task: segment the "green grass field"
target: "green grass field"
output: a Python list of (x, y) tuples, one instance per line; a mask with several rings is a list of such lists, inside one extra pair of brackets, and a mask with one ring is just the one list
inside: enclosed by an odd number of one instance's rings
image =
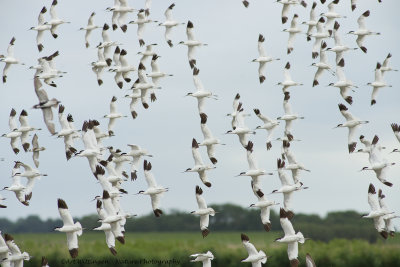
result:
[[(201, 263), (191, 263), (189, 255), (194, 253), (212, 251), (215, 257), (212, 266), (252, 266), (241, 262), (248, 255), (240, 240), (240, 232), (211, 232), (209, 236), (203, 239), (200, 232), (180, 233), (138, 233), (130, 232), (126, 233), (126, 241), (124, 245), (119, 244), (115, 245), (118, 252), (116, 257), (112, 256), (106, 245), (104, 234), (87, 231), (79, 239), (79, 256), (75, 262), (68, 262), (70, 258), (66, 243), (66, 235), (61, 233), (41, 234), (17, 234), (13, 235), (16, 242), (20, 247), (22, 251), (26, 251), (33, 257), (30, 262), (25, 262), (24, 266), (40, 266), (41, 256), (47, 256), (50, 267), (65, 266), (201, 266)], [(299, 254), (300, 266), (305, 266), (305, 253), (310, 253), (316, 262), (317, 266), (344, 266), (359, 267), (374, 266), (378, 267), (400, 266), (400, 238), (396, 237), (385, 241), (381, 240), (375, 244), (370, 244), (366, 241), (354, 240), (334, 240), (328, 243), (317, 242), (308, 239), (304, 245), (299, 244)], [(287, 245), (273, 242), (282, 232), (245, 232), (258, 250), (263, 250), (270, 258), (265, 266), (289, 266), (286, 249)], [(159, 264), (159, 260), (171, 260), (170, 265), (166, 262)]]

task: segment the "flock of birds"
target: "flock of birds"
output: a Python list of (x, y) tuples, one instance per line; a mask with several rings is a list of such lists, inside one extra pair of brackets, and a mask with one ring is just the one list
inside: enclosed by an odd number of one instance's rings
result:
[[(173, 75), (161, 71), (156, 60), (160, 57), (155, 50), (156, 44), (147, 44), (144, 37), (145, 25), (154, 23), (165, 28), (165, 43), (172, 48), (177, 43), (188, 47), (187, 59), (193, 74), (193, 82), (197, 90), (186, 95), (196, 98), (201, 130), (204, 138), (200, 143), (193, 137), (191, 144), (194, 166), (183, 171), (197, 173), (206, 190), (212, 190), (212, 182), (207, 175), (209, 171), (215, 169), (218, 162), (216, 146), (225, 144), (215, 137), (207, 124), (208, 118), (206, 104), (207, 99), (218, 99), (217, 95), (205, 89), (200, 78), (199, 62), (195, 50), (208, 45), (196, 39), (194, 23), (190, 19), (187, 23), (175, 21), (172, 14), (175, 4), (171, 4), (166, 10), (164, 23), (151, 19), (151, 0), (146, 0), (144, 8), (137, 10), (130, 6), (127, 0), (114, 0), (114, 6), (105, 9), (112, 13), (111, 28), (107, 22), (101, 26), (94, 23), (95, 12), (90, 14), (87, 26), (79, 29), (85, 32), (85, 48), (91, 47), (90, 34), (97, 29), (102, 29), (102, 42), (96, 46), (98, 59), (91, 64), (98, 86), (102, 86), (104, 70), (114, 74), (115, 84), (121, 89), (128, 84), (131, 91), (123, 96), (130, 99), (130, 117), (135, 120), (139, 114), (138, 107), (139, 100), (146, 111), (150, 103), (157, 101), (156, 92), (162, 79)], [(129, 144), (130, 151), (126, 152), (112, 146), (104, 146), (102, 141), (116, 135), (114, 128), (119, 119), (128, 116), (118, 111), (117, 97), (113, 96), (110, 103), (110, 112), (102, 117), (108, 119), (107, 129), (103, 130), (98, 120), (90, 119), (83, 122), (81, 129), (75, 128), (73, 116), (65, 113), (66, 107), (57, 99), (48, 97), (46, 86), (57, 87), (56, 81), (67, 73), (56, 68), (55, 61), (60, 52), (56, 51), (49, 55), (38, 58), (38, 65), (29, 67), (35, 70), (33, 79), (34, 89), (39, 101), (33, 108), (41, 110), (47, 130), (58, 139), (63, 139), (66, 160), (78, 157), (87, 158), (90, 170), (101, 187), (101, 193), (94, 198), (101, 225), (93, 229), (105, 233), (107, 246), (113, 255), (117, 255), (115, 241), (125, 244), (125, 224), (127, 219), (136, 215), (124, 211), (120, 203), (121, 195), (129, 193), (124, 189), (124, 182), (138, 179), (138, 172), (142, 168), (148, 188), (136, 194), (150, 196), (152, 209), (156, 217), (162, 216), (161, 197), (169, 188), (158, 184), (152, 172), (151, 153), (137, 144)], [(226, 115), (231, 117), (231, 128), (225, 133), (238, 135), (241, 146), (246, 152), (249, 169), (236, 175), (251, 177), (251, 190), (258, 201), (249, 207), (260, 209), (261, 222), (266, 232), (271, 230), (270, 210), (273, 205), (280, 205), (280, 222), (285, 235), (275, 241), (287, 244), (290, 266), (298, 266), (298, 243), (302, 244), (307, 240), (300, 231), (296, 233), (290, 220), (296, 215), (293, 207), (294, 193), (308, 188), (301, 180), (301, 173), (310, 171), (296, 157), (291, 148), (294, 141), (299, 141), (293, 132), (293, 123), (305, 118), (292, 111), (290, 93), (293, 87), (304, 85), (291, 79), (291, 65), (289, 61), (284, 66), (284, 81), (277, 83), (282, 86), (284, 115), (273, 120), (257, 108), (252, 109), (262, 123), (254, 129), (245, 125), (246, 114), (239, 93), (235, 94), (232, 111)], [(307, 41), (314, 39), (311, 55), (314, 60), (319, 57), (320, 61), (311, 65), (317, 69), (311, 86), (318, 86), (321, 77), (325, 71), (337, 76), (337, 82), (328, 85), (339, 88), (342, 99), (352, 106), (353, 99), (350, 93), (356, 86), (344, 74), (345, 61), (344, 54), (358, 49), (367, 54), (364, 42), (367, 36), (381, 34), (367, 29), (366, 22), (371, 13), (368, 9), (358, 17), (358, 29), (348, 32), (356, 36), (357, 48), (345, 45), (341, 40), (339, 19), (346, 17), (334, 11), (340, 0), (334, 0), (327, 5), (327, 11), (317, 16), (317, 2), (312, 2), (309, 20), (301, 23), (309, 27), (306, 32), (299, 28), (298, 15), (294, 13), (289, 28), (282, 30), (289, 33), (286, 52), (289, 56), (294, 50), (295, 36), (301, 33), (306, 35)], [(373, 170), (378, 180), (387, 187), (394, 185), (387, 179), (387, 171), (394, 164), (386, 159), (376, 134), (371, 142), (362, 135), (358, 139), (366, 146), (356, 151), (358, 128), (369, 121), (357, 119), (345, 104), (340, 103), (338, 107), (346, 122), (338, 124), (336, 128), (348, 128), (348, 152), (368, 153), (370, 166), (361, 170)], [(260, 168), (254, 153), (255, 144), (248, 138), (258, 130), (267, 130), (266, 149), (271, 150), (273, 140), (281, 141), (281, 155), (276, 161), (281, 187), (272, 191), (271, 194), (283, 194), (283, 205), (268, 199), (262, 184), (262, 176), (274, 174)], [(39, 167), (39, 154), (46, 149), (40, 146), (37, 132), (29, 142), (30, 133), (42, 130), (29, 124), (26, 108), (20, 111), (17, 124), (17, 111), (12, 109), (9, 116), (9, 132), (1, 135), (9, 139), (13, 153), (31, 152), (35, 168)], [(16, 161), (12, 170), (13, 183), (3, 189), (14, 193), (18, 201), (27, 207), (32, 200), (34, 185), (45, 174), (22, 161)], [(370, 184), (368, 191), (368, 202), (372, 211), (363, 218), (373, 218), (375, 227), (382, 237), (394, 236), (395, 230), (392, 220), (398, 217), (383, 202), (385, 196), (380, 188), (377, 199), (374, 185)], [(38, 17), (38, 25), (29, 29), (37, 32), (36, 45), (40, 53), (44, 51), (47, 31), (57, 39), (59, 26), (69, 22), (59, 18), (56, 11), (58, 2), (54, 0), (50, 7), (50, 20), (46, 21), (47, 8), (43, 6)], [(74, 222), (65, 200), (57, 199), (57, 207), (64, 225), (54, 230), (66, 233), (68, 250), (72, 258), (78, 257), (78, 238), (84, 230), (79, 222)], [(121, 30), (123, 35), (131, 24), (137, 24), (137, 38), (140, 46), (145, 46), (138, 64), (132, 65), (127, 59), (127, 50), (117, 41), (112, 41), (107, 32)], [(31, 259), (27, 252), (22, 253), (9, 234), (0, 239), (1, 266), (22, 266), (24, 260)], [(194, 185), (198, 209), (190, 213), (200, 216), (200, 229), (203, 239), (209, 235), (209, 217), (219, 213), (207, 205), (204, 188)], [(375, 80), (367, 84), (373, 87), (370, 105), (376, 105), (378, 90), (390, 86), (383, 79), (385, 72), (398, 71), (390, 66), (390, 52), (382, 63), (376, 63)], [(259, 64), (258, 75), (260, 84), (269, 78), (266, 74), (266, 64), (280, 59), (267, 55), (264, 48), (265, 38), (261, 33), (258, 38), (259, 57), (252, 61)], [(248, 235), (242, 234), (241, 240), (249, 255), (243, 262), (251, 262), (253, 267), (267, 263), (267, 254), (250, 243)], [(0, 61), (6, 63), (3, 72), (3, 83), (14, 82), (7, 78), (11, 65), (24, 64), (13, 55), (16, 38), (12, 37), (5, 56), (0, 54)], [(305, 1), (293, 0), (277, 0), (283, 5), (281, 24), (288, 23), (290, 7), (300, 5), (305, 8), (309, 6)], [(186, 24), (187, 41), (176, 42), (172, 35), (172, 30), (182, 24)], [(191, 255), (193, 261), (202, 261), (204, 266), (210, 266), (214, 255), (210, 251)], [(281, 122), (285, 124), (283, 137), (273, 139), (273, 132), (279, 127)], [(328, 63), (327, 50), (336, 54), (335, 69)], [(204, 162), (199, 148), (205, 146), (210, 164)], [(393, 122), (392, 129), (400, 143), (400, 126)], [(308, 267), (316, 265), (308, 253), (305, 261)], [(53, 120), (53, 109), (58, 109), (58, 126)], [(328, 48), (329, 37), (334, 37), (334, 46)], [(137, 19), (128, 22), (128, 16), (137, 13)], [(146, 66), (150, 58), (151, 72), (147, 72)], [(82, 139), (84, 149), (79, 149), (77, 144)], [(137, 81), (130, 77), (135, 71), (138, 75)], [(0, 208), (7, 208), (1, 196)], [(355, 1), (351, 1), (351, 11), (356, 9)], [(44, 257), (42, 266), (49, 266)], [(249, 1), (242, 1), (245, 7), (249, 6)], [(130, 165), (129, 171), (125, 168)]]

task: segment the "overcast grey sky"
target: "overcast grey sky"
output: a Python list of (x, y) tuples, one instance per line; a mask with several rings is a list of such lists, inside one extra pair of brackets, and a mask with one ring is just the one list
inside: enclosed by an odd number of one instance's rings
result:
[[(205, 190), (204, 197), (208, 203), (233, 203), (245, 207), (256, 201), (250, 187), (250, 177), (233, 177), (248, 168), (246, 153), (235, 136), (223, 134), (230, 129), (230, 119), (224, 115), (231, 112), (232, 101), (236, 93), (241, 93), (244, 110), (253, 115), (245, 120), (249, 127), (254, 128), (261, 123), (251, 110), (258, 108), (268, 116), (275, 118), (283, 114), (281, 88), (274, 85), (283, 79), (283, 66), (290, 60), (292, 79), (306, 85), (290, 89), (293, 111), (305, 116), (305, 120), (294, 123), (293, 133), (301, 142), (292, 143), (292, 150), (296, 156), (312, 172), (303, 174), (301, 179), (309, 189), (294, 194), (293, 211), (324, 215), (329, 211), (350, 209), (360, 211), (369, 211), (367, 199), (368, 184), (372, 183), (386, 193), (388, 206), (400, 215), (399, 166), (400, 153), (387, 155), (389, 160), (397, 163), (389, 172), (388, 178), (394, 185), (392, 189), (378, 182), (373, 172), (358, 172), (363, 166), (370, 166), (366, 154), (347, 154), (347, 129), (331, 129), (344, 120), (337, 107), (337, 103), (344, 103), (338, 89), (324, 86), (337, 79), (326, 72), (317, 87), (311, 87), (315, 69), (308, 66), (317, 61), (311, 58), (312, 42), (306, 42), (305, 35), (297, 35), (293, 53), (286, 56), (288, 34), (281, 31), (291, 24), (281, 25), (280, 18), (282, 5), (270, 0), (251, 1), (247, 10), (239, 0), (210, 1), (176, 0), (172, 16), (180, 22), (193, 21), (196, 38), (210, 45), (197, 50), (196, 57), (201, 79), (206, 89), (218, 95), (220, 99), (207, 101), (208, 124), (214, 135), (228, 145), (216, 147), (217, 169), (208, 172), (213, 187)], [(84, 47), (84, 33), (76, 30), (86, 25), (89, 16), (94, 10), (96, 25), (111, 24), (111, 13), (104, 11), (114, 1), (59, 1), (58, 12), (59, 17), (72, 22), (58, 27), (59, 39), (53, 39), (48, 32), (44, 37), (44, 51), (39, 54), (36, 47), (36, 32), (26, 30), (37, 24), (37, 17), (43, 5), (50, 7), (51, 1), (16, 1), (1, 1), (1, 17), (0, 54), (6, 53), (8, 42), (15, 36), (15, 57), (28, 65), (10, 67), (7, 84), (0, 84), (2, 95), (0, 110), (0, 133), (8, 133), (8, 115), (12, 107), (18, 112), (27, 108), (30, 124), (45, 129), (41, 112), (30, 108), (38, 102), (33, 87), (33, 71), (26, 68), (37, 63), (37, 58), (60, 50), (60, 55), (56, 60), (57, 68), (69, 73), (57, 80), (58, 88), (45, 86), (49, 96), (58, 98), (74, 117), (76, 127), (80, 128), (85, 119), (99, 119), (109, 112), (109, 103), (113, 95), (118, 96), (118, 109), (129, 116), (129, 100), (122, 98), (126, 94), (127, 84), (122, 91), (117, 87), (111, 73), (104, 72), (104, 84), (99, 87), (89, 64), (97, 59), (96, 45), (101, 41), (101, 30), (93, 31), (89, 50)], [(115, 136), (104, 143), (128, 152), (127, 144), (134, 143), (148, 149), (154, 156), (151, 160), (154, 174), (159, 184), (169, 187), (161, 202), (164, 210), (176, 209), (189, 211), (197, 208), (194, 192), (195, 185), (202, 185), (196, 173), (180, 173), (194, 164), (191, 153), (191, 139), (202, 140), (196, 99), (182, 97), (195, 89), (187, 59), (187, 48), (178, 44), (170, 49), (164, 39), (164, 28), (153, 25), (146, 25), (144, 40), (148, 43), (159, 43), (155, 49), (160, 56), (159, 63), (162, 70), (175, 75), (161, 81), (162, 90), (157, 92), (157, 101), (146, 110), (139, 106), (137, 119), (125, 118), (116, 122)], [(394, 87), (381, 89), (376, 106), (370, 107), (371, 88), (365, 84), (373, 81), (376, 62), (384, 59), (390, 51), (393, 55), (391, 65), (400, 69), (399, 32), (395, 23), (400, 4), (396, 1), (359, 1), (356, 11), (351, 12), (349, 1), (341, 1), (336, 11), (348, 17), (340, 20), (342, 39), (349, 46), (356, 47), (355, 37), (344, 33), (357, 29), (357, 17), (368, 9), (372, 12), (366, 23), (368, 28), (383, 34), (366, 38), (367, 55), (358, 50), (345, 53), (345, 75), (359, 87), (353, 95), (354, 104), (348, 109), (356, 116), (371, 122), (363, 125), (357, 135), (364, 134), (369, 140), (377, 133), (387, 152), (400, 145), (395, 138), (389, 124), (400, 121), (398, 101), (400, 79), (397, 73), (385, 73), (385, 80)], [(40, 156), (40, 171), (49, 175), (36, 183), (30, 206), (26, 207), (19, 203), (12, 193), (3, 191), (8, 208), (0, 210), (0, 217), (14, 219), (36, 213), (43, 218), (58, 218), (56, 198), (64, 198), (74, 217), (97, 212), (92, 198), (102, 191), (91, 173), (86, 159), (74, 158), (66, 162), (63, 141), (51, 136), (47, 130), (38, 131), (39, 143), (47, 148)], [(126, 211), (142, 215), (151, 212), (150, 197), (133, 195), (147, 186), (141, 168), (138, 180), (124, 185), (129, 194), (122, 197), (122, 206)], [(33, 165), (30, 153), (13, 154), (8, 139), (1, 138), (0, 143), (1, 157), (6, 159), (0, 163), (1, 187), (11, 184), (11, 170), (15, 159)], [(261, 131), (250, 138), (255, 144), (255, 151), (259, 165), (266, 170), (276, 170), (276, 160), (280, 155), (280, 143), (276, 142), (270, 152), (265, 149), (266, 132)], [(111, 33), (111, 39), (123, 43), (122, 47), (127, 50), (130, 63), (136, 66), (141, 58), (136, 54), (144, 49), (139, 46), (136, 34), (137, 25), (129, 25), (127, 33), (118, 30)], [(264, 34), (266, 53), (282, 59), (267, 66), (266, 80), (261, 86), (258, 81), (258, 65), (250, 61), (258, 56), (257, 41), (259, 33)], [(153, 1), (150, 18), (164, 21), (163, 12), (173, 1)], [(308, 20), (312, 2), (308, 1), (308, 8), (297, 6), (290, 9), (290, 18), (297, 12), (300, 22)], [(281, 187), (276, 173), (264, 178), (263, 186), (265, 193)], [(173, 44), (186, 39), (185, 25), (173, 29)], [(144, 1), (129, 1), (130, 5), (138, 9), (144, 5)], [(327, 6), (318, 2), (318, 13), (327, 11)], [(270, 198), (282, 203), (282, 195), (271, 195)], [(275, 133), (275, 137), (281, 136), (284, 128), (282, 124)], [(101, 126), (104, 131), (109, 121), (100, 119)], [(334, 65), (334, 53), (328, 55), (330, 64)], [(206, 151), (202, 149), (203, 160), (208, 163)], [(130, 14), (128, 20), (135, 20), (137, 15)], [(82, 143), (78, 141), (75, 146), (82, 148)], [(328, 47), (335, 43), (329, 38)]]

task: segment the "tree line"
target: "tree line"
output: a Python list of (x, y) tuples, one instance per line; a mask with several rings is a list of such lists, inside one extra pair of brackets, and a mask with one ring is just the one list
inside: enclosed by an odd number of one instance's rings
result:
[[(373, 221), (361, 218), (361, 214), (355, 211), (338, 211), (334, 212), (330, 212), (323, 218), (314, 214), (305, 214), (299, 213), (294, 216), (292, 222), (296, 231), (300, 231), (307, 237), (326, 242), (336, 238), (355, 239), (363, 239), (373, 243), (380, 237), (374, 228)], [(152, 213), (147, 215), (132, 218), (127, 220), (125, 227), (126, 231), (131, 232), (186, 232), (199, 231), (199, 217), (186, 212), (175, 210), (171, 210), (168, 214), (163, 214), (160, 218), (156, 218)], [(263, 226), (261, 222), (259, 209), (245, 208), (235, 205), (229, 204), (211, 205), (219, 214), (210, 218), (210, 223), (209, 227), (211, 231), (264, 231)], [(27, 217), (18, 219), (14, 222), (4, 218), (0, 218), (0, 231), (10, 233), (36, 233), (53, 232), (54, 228), (62, 225), (61, 219), (52, 219), (42, 220), (39, 216), (31, 215)], [(97, 214), (93, 214), (73, 219), (81, 222), (82, 226), (87, 229), (92, 229), (100, 225)], [(279, 215), (273, 210), (271, 210), (270, 218), (272, 226), (271, 231), (282, 231), (279, 220)]]

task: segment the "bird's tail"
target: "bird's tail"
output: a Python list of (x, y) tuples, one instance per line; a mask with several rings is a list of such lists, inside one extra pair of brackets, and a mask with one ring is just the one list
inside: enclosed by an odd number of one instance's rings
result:
[(299, 237), (299, 241), (298, 242), (302, 244), (304, 244), (305, 240), (305, 239), (302, 233), (300, 232), (299, 231), (296, 235)]
[(24, 260), (29, 261), (30, 260), (30, 256), (27, 252), (23, 252), (22, 255), (24, 259)]
[(265, 251), (264, 253), (261, 249), (259, 252), (259, 256), (260, 254), (263, 258), (261, 261), (261, 263), (265, 264), (267, 261), (267, 257), (265, 253)]
[(80, 228), (81, 229), (77, 231), (77, 235), (80, 236), (82, 235), (82, 227), (80, 223), (81, 222), (76, 222), (75, 225), (76, 226)]

